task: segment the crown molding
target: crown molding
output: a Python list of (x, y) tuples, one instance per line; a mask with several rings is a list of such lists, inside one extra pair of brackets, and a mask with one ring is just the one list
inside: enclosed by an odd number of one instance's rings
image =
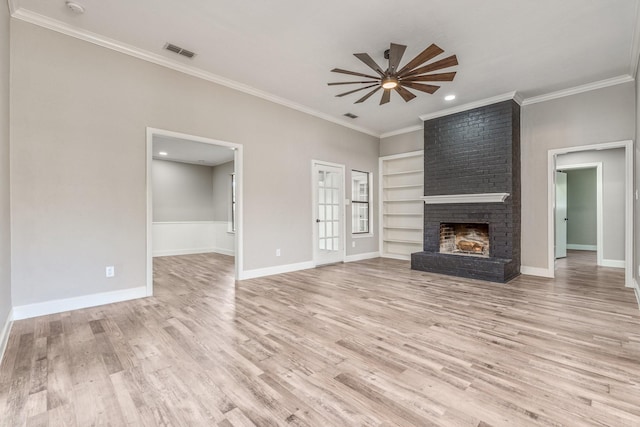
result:
[(529, 105), (542, 102), (577, 94), (594, 90), (607, 87), (634, 81), (633, 77), (629, 75), (623, 75), (616, 77), (598, 81), (546, 94), (538, 96), (527, 98), (524, 100), (523, 105)]
[(636, 4), (636, 14), (635, 24), (630, 55), (631, 55), (631, 61), (629, 71), (630, 76), (635, 78), (638, 71), (638, 64), (640, 60), (640, 2)]
[(442, 110), (432, 113), (421, 115), (418, 117), (423, 121), (425, 121), (465, 111), (508, 100), (514, 100), (520, 104), (518, 101), (521, 97), (516, 91), (507, 93), (473, 102)]
[[(153, 53), (95, 33), (74, 27), (62, 22), (28, 10), (19, 8), (12, 12), (12, 17), (44, 28), (134, 57), (149, 62), (195, 77), (245, 93), (316, 117), (371, 136), (379, 138), (379, 133), (363, 127), (357, 126), (329, 115), (258, 89), (176, 61), (158, 54)], [(17, 0), (9, 0), (10, 8), (14, 1), (13, 8), (17, 6)]]
[(18, 3), (19, 0), (8, 0), (8, 5), (10, 13), (13, 16), (19, 8)]
[(403, 134), (417, 131), (421, 131), (424, 129), (423, 125), (414, 125), (416, 126), (412, 126), (380, 134), (380, 139), (381, 139), (394, 136)]

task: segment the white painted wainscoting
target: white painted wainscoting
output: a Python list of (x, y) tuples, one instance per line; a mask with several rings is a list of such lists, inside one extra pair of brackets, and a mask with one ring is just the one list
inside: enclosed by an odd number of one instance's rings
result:
[(229, 232), (229, 223), (225, 221), (185, 221), (181, 222), (152, 222), (152, 256), (167, 256), (214, 252), (234, 256), (235, 252), (234, 243), (234, 234)]

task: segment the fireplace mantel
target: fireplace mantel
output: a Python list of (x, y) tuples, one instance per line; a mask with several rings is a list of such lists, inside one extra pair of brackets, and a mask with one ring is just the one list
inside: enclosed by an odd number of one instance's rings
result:
[(458, 194), (446, 195), (424, 196), (422, 198), (425, 204), (445, 204), (468, 203), (503, 203), (510, 194), (508, 193), (478, 193), (476, 194)]

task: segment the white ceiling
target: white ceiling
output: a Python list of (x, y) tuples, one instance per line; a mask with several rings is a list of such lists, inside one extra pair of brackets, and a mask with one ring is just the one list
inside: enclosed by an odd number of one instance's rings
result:
[[(608, 79), (631, 75), (637, 63), (638, 0), (429, 0), (327, 0), (312, 2), (293, 0), (266, 1), (244, 0), (229, 1), (211, 0), (73, 0), (85, 7), (85, 14), (76, 15), (65, 7), (65, 0), (10, 0), (15, 17), (53, 27), (63, 26), (90, 32), (246, 86), (267, 97), (274, 96), (284, 103), (364, 129), (374, 134), (381, 134), (420, 124), (419, 116), (515, 91), (528, 98)], [(345, 87), (327, 87), (327, 82), (348, 80), (349, 77), (329, 72), (334, 67), (368, 73), (369, 69), (351, 54), (359, 52), (369, 53), (380, 65), (387, 65), (382, 53), (391, 42), (408, 45), (401, 66), (433, 42), (446, 51), (441, 57), (456, 54), (459, 61), (454, 82), (443, 82), (440, 90), (433, 95), (418, 92), (415, 99), (406, 103), (394, 92), (390, 103), (379, 106), (380, 93), (361, 104), (353, 105), (359, 94), (336, 98), (335, 94), (345, 91)], [(197, 53), (194, 59), (187, 59), (162, 49), (167, 41)], [(443, 98), (448, 94), (456, 94), (456, 100), (447, 103)], [(352, 120), (342, 116), (349, 111), (360, 117)]]
[[(230, 148), (178, 138), (154, 135), (152, 142), (152, 157), (156, 159), (209, 166), (216, 166), (234, 160), (234, 151)], [(165, 152), (167, 155), (160, 155), (159, 152)]]

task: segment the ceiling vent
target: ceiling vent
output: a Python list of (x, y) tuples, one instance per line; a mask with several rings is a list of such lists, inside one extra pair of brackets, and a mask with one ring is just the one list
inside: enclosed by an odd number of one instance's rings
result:
[(165, 49), (191, 59), (192, 58), (197, 55), (194, 52), (187, 50), (175, 45), (170, 43), (166, 43), (164, 47)]
[(358, 118), (359, 117), (352, 113), (345, 113), (344, 116), (345, 116), (352, 119)]

